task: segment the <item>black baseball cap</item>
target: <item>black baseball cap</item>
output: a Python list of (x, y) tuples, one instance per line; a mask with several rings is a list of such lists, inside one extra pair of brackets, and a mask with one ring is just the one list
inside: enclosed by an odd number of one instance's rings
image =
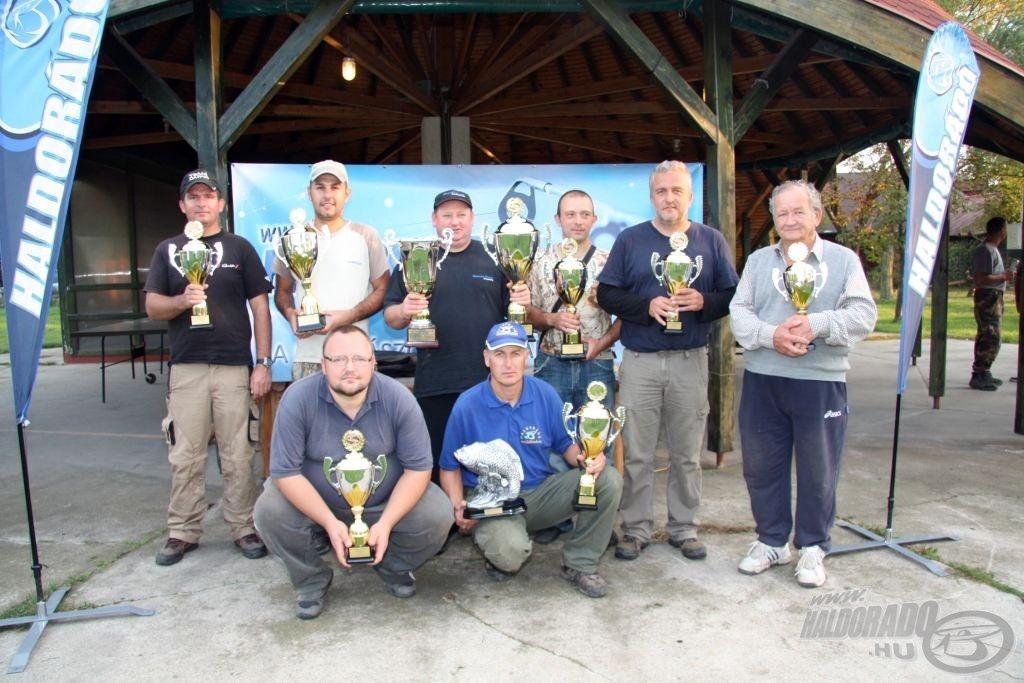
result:
[(471, 209), (473, 208), (472, 202), (469, 195), (467, 193), (454, 189), (450, 189), (436, 195), (434, 202), (434, 211), (442, 204), (448, 201), (458, 201), (464, 203)]
[(196, 169), (186, 174), (182, 179), (179, 190), (179, 196), (183, 197), (190, 188), (198, 184), (203, 184), (209, 187), (219, 194), (222, 194), (219, 183), (204, 169)]

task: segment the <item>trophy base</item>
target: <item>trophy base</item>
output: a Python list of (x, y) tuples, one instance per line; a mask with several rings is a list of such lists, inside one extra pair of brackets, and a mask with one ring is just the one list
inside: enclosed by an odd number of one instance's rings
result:
[(348, 549), (347, 554), (347, 559), (350, 564), (370, 564), (373, 560), (372, 551), (369, 546), (353, 546)]
[(211, 328), (212, 326), (209, 315), (192, 315), (190, 321), (190, 329), (202, 329)]
[(667, 321), (663, 329), (664, 334), (674, 335), (683, 334), (683, 328), (682, 321)]
[(576, 360), (585, 358), (586, 354), (586, 345), (583, 343), (564, 343), (560, 345), (559, 356), (562, 360)]
[(296, 321), (296, 328), (298, 332), (307, 332), (319, 330), (325, 327), (326, 319), (324, 315), (319, 313), (298, 315)]
[(468, 519), (477, 520), (505, 516), (511, 516), (525, 513), (527, 509), (525, 502), (521, 497), (515, 499), (507, 500), (500, 506), (481, 508), (466, 507), (463, 512), (464, 519)]
[(532, 323), (520, 323), (521, 327), (522, 326), (527, 337), (532, 339), (534, 335), (534, 328)]
[(436, 338), (436, 327), (423, 327), (419, 328), (411, 327), (407, 331), (407, 338), (406, 345), (413, 348), (437, 348), (439, 345)]
[(579, 510), (598, 510), (597, 499), (596, 495), (587, 495), (579, 494), (574, 504), (574, 509)]

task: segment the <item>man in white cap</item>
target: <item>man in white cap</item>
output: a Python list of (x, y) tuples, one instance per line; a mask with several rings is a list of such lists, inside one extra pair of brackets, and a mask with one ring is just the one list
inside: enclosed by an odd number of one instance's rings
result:
[(377, 233), (372, 227), (344, 218), (344, 208), (352, 193), (344, 164), (330, 160), (324, 160), (312, 165), (307, 191), (315, 212), (312, 228), (324, 235), (311, 279), (312, 293), (326, 319), (325, 327), (315, 331), (297, 332), (297, 301), (301, 301), (303, 291), (295, 292), (297, 284), (293, 273), (279, 260), (275, 261), (277, 287), (274, 298), (277, 308), (290, 323), (298, 339), (292, 361), (292, 378), (296, 379), (320, 371), (323, 336), (342, 326), (353, 324), (368, 332), (368, 319), (381, 309), (390, 276), (386, 253)]
[[(524, 375), (529, 356), (526, 333), (519, 323), (505, 322), (494, 325), (487, 336), (483, 358), (490, 374), (488, 378), (464, 392), (456, 402), (447, 425), (441, 457), (441, 485), (451, 501), (457, 526), (471, 535), (484, 555), (486, 573), (493, 581), (505, 581), (520, 570), (532, 554), (532, 542), (528, 534), (550, 526), (573, 515), (579, 480), (580, 449), (567, 434), (562, 422), (562, 402), (556, 391), (546, 382)], [(614, 467), (606, 467), (606, 456), (600, 452), (587, 467), (587, 472), (596, 477), (598, 509), (577, 511), (576, 525), (562, 547), (561, 575), (587, 597), (598, 598), (607, 594), (607, 583), (596, 571), (609, 539), (622, 492), (622, 477)], [(466, 519), (463, 514), (478, 482), (477, 475), (461, 466), (455, 452), (472, 444), (484, 444), (497, 440), (504, 441), (519, 457), (524, 475), (520, 491), (527, 508), (524, 514), (476, 520)], [(550, 465), (550, 452), (558, 452), (573, 469), (557, 473)]]

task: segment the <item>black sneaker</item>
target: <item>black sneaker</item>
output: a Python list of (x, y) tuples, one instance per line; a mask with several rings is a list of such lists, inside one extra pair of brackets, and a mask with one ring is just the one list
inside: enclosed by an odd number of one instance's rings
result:
[(331, 574), (325, 587), (318, 593), (310, 597), (304, 598), (300, 597), (297, 601), (296, 608), (296, 617), (303, 620), (309, 620), (317, 618), (322, 613), (325, 603), (325, 598), (333, 580), (333, 570), (331, 570)]
[(191, 543), (175, 538), (169, 538), (165, 545), (157, 554), (155, 558), (156, 564), (162, 566), (169, 566), (175, 564), (181, 560), (186, 552), (190, 552), (198, 546), (198, 543)]
[(561, 534), (560, 529), (556, 526), (546, 528), (536, 531), (533, 536), (533, 541), (540, 544), (546, 545), (555, 541)]
[(998, 387), (996, 384), (982, 374), (973, 374), (969, 383), (970, 388), (985, 391), (996, 391)]

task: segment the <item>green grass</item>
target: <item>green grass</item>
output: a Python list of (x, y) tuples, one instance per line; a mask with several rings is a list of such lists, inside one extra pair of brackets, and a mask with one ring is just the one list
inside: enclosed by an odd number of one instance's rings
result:
[[(54, 300), (51, 305), (47, 318), (42, 348), (56, 348), (62, 346), (61, 313), (59, 305)], [(0, 308), (0, 353), (9, 353), (9, 343), (6, 319), (6, 308)]]
[[(954, 339), (973, 340), (977, 329), (973, 314), (973, 298), (967, 296), (968, 288), (964, 286), (950, 287), (948, 302), (947, 338)], [(1014, 305), (1012, 293), (1007, 293), (1005, 300), (1005, 309), (1002, 321), (1002, 342), (1007, 343), (1019, 343), (1019, 316)], [(875, 334), (899, 334), (900, 323), (894, 319), (895, 300), (878, 300), (879, 317), (875, 330)], [(931, 295), (925, 303), (922, 334), (924, 339), (929, 339), (931, 332)]]

